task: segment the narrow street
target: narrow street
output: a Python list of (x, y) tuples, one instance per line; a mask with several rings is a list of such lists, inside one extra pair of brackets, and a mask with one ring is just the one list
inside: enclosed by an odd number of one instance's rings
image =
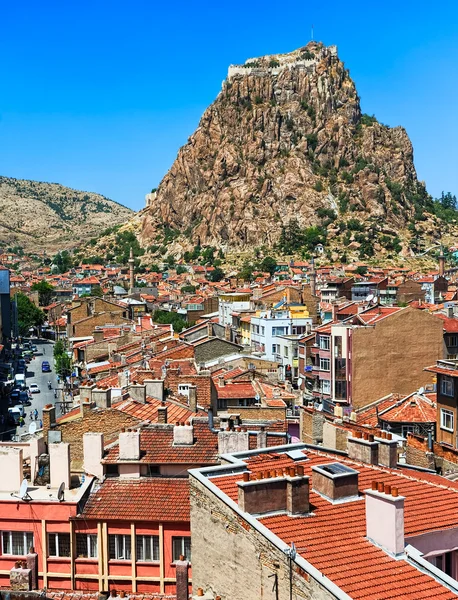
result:
[[(25, 411), (25, 424), (21, 427), (17, 426), (17, 436), (28, 432), (30, 423), (36, 420), (30, 416), (37, 408), (38, 413), (37, 422), (37, 428), (40, 428), (40, 422), (42, 419), (42, 410), (45, 405), (50, 404), (56, 405), (56, 418), (61, 415), (62, 388), (62, 384), (58, 385), (54, 365), (53, 350), (54, 344), (48, 340), (31, 340), (37, 347), (37, 352), (31, 362), (27, 365), (26, 376), (26, 385), (30, 388), (31, 383), (36, 383), (40, 389), (40, 393), (33, 394), (31, 399), (32, 405), (28, 407), (24, 407)], [(47, 373), (42, 373), (41, 367), (43, 359), (48, 361), (53, 372)], [(52, 389), (48, 390), (48, 381), (51, 381)], [(54, 395), (55, 390), (57, 390), (57, 399)]]

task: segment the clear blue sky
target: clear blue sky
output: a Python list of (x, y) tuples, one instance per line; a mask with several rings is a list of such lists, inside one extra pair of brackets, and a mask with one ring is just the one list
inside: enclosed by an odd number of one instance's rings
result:
[(436, 197), (443, 190), (458, 194), (457, 144), (458, 140), (458, 1), (431, 2), (404, 0), (377, 2), (317, 2), (306, 1), (274, 2), (266, 0), (220, 2), (208, 1), (109, 0), (28, 1), (3, 2), (0, 20), (0, 175), (62, 183), (75, 188), (99, 192), (132, 208), (143, 208), (145, 194), (157, 185), (174, 160), (178, 150), (198, 124), (201, 114), (217, 95), (230, 63), (237, 63), (254, 56), (292, 50), (308, 42), (312, 23), (315, 29), (315, 39), (338, 46), (339, 56), (350, 70), (362, 100), (362, 109), (390, 126), (403, 125), (413, 141), (418, 177), (426, 182), (428, 191)]

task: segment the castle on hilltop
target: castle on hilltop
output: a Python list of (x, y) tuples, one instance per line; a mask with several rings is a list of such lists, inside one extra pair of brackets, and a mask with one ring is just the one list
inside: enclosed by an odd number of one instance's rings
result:
[(277, 75), (286, 68), (290, 68), (297, 67), (307, 69), (311, 69), (323, 58), (327, 56), (337, 57), (337, 45), (328, 46), (320, 45), (315, 49), (313, 53), (306, 49), (302, 48), (287, 54), (268, 55), (258, 58), (251, 58), (246, 60), (244, 64), (240, 65), (230, 65), (228, 70), (227, 81), (238, 75)]

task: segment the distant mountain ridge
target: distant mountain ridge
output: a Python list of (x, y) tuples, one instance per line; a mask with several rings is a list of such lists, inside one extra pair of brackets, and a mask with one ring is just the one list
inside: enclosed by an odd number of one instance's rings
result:
[(126, 207), (97, 193), (80, 191), (55, 183), (49, 183), (18, 179), (0, 176), (0, 244), (4, 246), (20, 246), (26, 251), (45, 251), (53, 253), (63, 249), (73, 249), (78, 246), (86, 244), (90, 238), (98, 237), (106, 228), (124, 223), (134, 215), (133, 211)]

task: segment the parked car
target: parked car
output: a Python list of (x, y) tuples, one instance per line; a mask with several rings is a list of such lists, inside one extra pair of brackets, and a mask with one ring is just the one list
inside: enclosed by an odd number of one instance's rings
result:
[(38, 384), (34, 383), (33, 383), (29, 385), (29, 390), (31, 394), (40, 393), (40, 390)]
[(32, 345), (31, 349), (33, 353), (36, 353), (38, 350), (36, 345)]
[(42, 372), (51, 372), (51, 368), (49, 362), (47, 361), (43, 361), (41, 366), (42, 368)]
[(24, 406), (30, 406), (32, 403), (29, 396), (28, 392), (24, 391), (21, 391), (19, 395), (19, 397), (18, 402)]

